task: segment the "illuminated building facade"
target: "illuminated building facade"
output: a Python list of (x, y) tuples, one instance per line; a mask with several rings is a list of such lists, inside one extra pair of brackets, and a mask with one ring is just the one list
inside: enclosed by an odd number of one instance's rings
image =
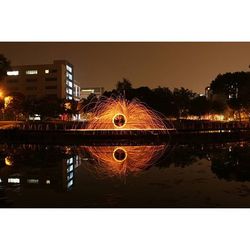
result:
[(14, 92), (23, 94), (28, 97), (33, 97), (38, 98), (46, 96), (55, 97), (62, 99), (66, 99), (70, 100), (74, 99), (78, 100), (80, 97), (80, 88), (74, 80), (74, 69), (72, 64), (65, 60), (54, 60), (52, 64), (34, 65), (28, 65), (12, 66), (12, 70), (7, 72), (6, 79), (2, 86), (5, 95), (8, 95)]
[(81, 99), (87, 99), (91, 94), (95, 94), (98, 99), (104, 92), (104, 88), (102, 87), (91, 87), (87, 88), (81, 88), (81, 95), (80, 93)]

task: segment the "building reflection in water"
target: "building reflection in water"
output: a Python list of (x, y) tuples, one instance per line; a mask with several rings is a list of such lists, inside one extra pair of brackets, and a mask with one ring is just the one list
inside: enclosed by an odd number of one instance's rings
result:
[(9, 189), (16, 191), (19, 191), (23, 188), (34, 188), (51, 189), (59, 191), (68, 191), (74, 186), (75, 170), (81, 163), (81, 159), (78, 154), (72, 151), (70, 147), (53, 147), (33, 145), (21, 145), (19, 146), (0, 146), (0, 184), (2, 188)]
[(167, 145), (143, 145), (139, 146), (95, 146), (83, 147), (84, 150), (88, 152), (94, 159), (96, 163), (96, 166), (91, 165), (91, 169), (96, 171), (102, 176), (124, 176), (130, 173), (137, 173), (148, 168), (157, 162), (157, 161), (166, 151)]

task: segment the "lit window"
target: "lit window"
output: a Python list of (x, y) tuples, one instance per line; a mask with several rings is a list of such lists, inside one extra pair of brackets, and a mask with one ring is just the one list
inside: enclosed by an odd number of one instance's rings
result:
[(19, 71), (15, 70), (17, 71), (7, 71), (7, 75), (10, 76), (14, 76), (19, 75)]
[(49, 69), (45, 69), (45, 74), (49, 74)]
[(66, 77), (70, 79), (71, 81), (72, 79), (72, 75), (68, 72), (66, 72)]
[(67, 173), (71, 172), (72, 170), (73, 172), (73, 164), (71, 165), (67, 168)]
[(66, 88), (66, 93), (70, 94), (71, 96), (72, 94), (72, 89)]
[(20, 183), (20, 178), (9, 178), (8, 181), (8, 183)]
[(73, 163), (73, 157), (69, 158), (71, 159), (67, 159), (67, 165), (69, 165)]
[(69, 188), (73, 185), (73, 179), (72, 181), (71, 179), (67, 185), (68, 189)]
[(66, 69), (70, 72), (72, 72), (72, 67), (71, 67), (68, 65), (66, 65)]
[(27, 179), (27, 183), (32, 184), (38, 184), (39, 182), (39, 180), (37, 179)]
[(26, 75), (31, 75), (38, 74), (38, 70), (27, 70), (26, 73)]
[(68, 181), (72, 179), (73, 177), (73, 172), (70, 172), (68, 176), (67, 175), (67, 179)]
[(50, 184), (50, 180), (46, 180), (46, 184)]
[(66, 84), (70, 87), (72, 87), (72, 81), (66, 80)]

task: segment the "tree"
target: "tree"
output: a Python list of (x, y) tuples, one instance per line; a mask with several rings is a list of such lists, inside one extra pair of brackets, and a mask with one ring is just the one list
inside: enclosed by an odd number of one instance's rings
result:
[(37, 104), (38, 114), (42, 115), (41, 116), (41, 119), (43, 119), (47, 117), (57, 117), (61, 114), (63, 113), (64, 106), (63, 108), (63, 106), (64, 100), (62, 100), (58, 98), (47, 96), (46, 96), (37, 100)]
[[(5, 97), (5, 114), (6, 114), (8, 119), (12, 119), (17, 120), (19, 116), (24, 114), (24, 105), (25, 97), (23, 94), (16, 92), (14, 92), (9, 95), (10, 96)], [(6, 101), (8, 98), (8, 102)]]
[(152, 107), (156, 110), (167, 116), (176, 116), (176, 112), (175, 110), (173, 94), (169, 88), (159, 86), (158, 88), (153, 89), (153, 93), (152, 95), (154, 99), (153, 100)]
[(175, 88), (173, 92), (174, 105), (175, 105), (176, 112), (177, 118), (179, 118), (183, 116), (185, 116), (189, 113), (190, 103), (191, 99), (194, 98), (195, 95), (196, 94), (191, 91), (182, 87), (180, 88)]
[(210, 110), (210, 103), (206, 98), (205, 96), (197, 96), (191, 100), (190, 103), (190, 108), (189, 112), (191, 115), (195, 115), (199, 117), (199, 118), (203, 115), (208, 114)]
[(124, 77), (122, 81), (118, 81), (116, 85), (116, 89), (119, 93), (124, 95), (124, 96), (126, 95), (126, 91), (128, 91), (132, 89), (132, 85), (130, 81), (125, 78)]
[(0, 54), (0, 81), (1, 81), (5, 78), (6, 74), (7, 71), (11, 69), (10, 65), (10, 61), (8, 60), (7, 59), (3, 54)]
[[(221, 110), (227, 105), (235, 112), (241, 117), (241, 111), (245, 109), (249, 111), (250, 109), (250, 72), (234, 72), (232, 73), (219, 74), (212, 82), (210, 86), (213, 94), (212, 99), (216, 101), (217, 109), (219, 102), (222, 106), (220, 108)], [(218, 102), (218, 98), (221, 100)]]

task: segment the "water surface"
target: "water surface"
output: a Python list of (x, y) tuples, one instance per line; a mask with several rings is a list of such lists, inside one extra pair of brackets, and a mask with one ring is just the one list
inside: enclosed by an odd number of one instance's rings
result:
[(188, 145), (139, 145), (135, 146), (123, 145), (64, 146), (34, 145), (0, 145), (0, 207), (78, 207), (85, 208), (130, 207), (134, 208), (161, 207), (165, 208), (172, 207), (250, 207), (250, 143), (246, 142), (235, 143)]

